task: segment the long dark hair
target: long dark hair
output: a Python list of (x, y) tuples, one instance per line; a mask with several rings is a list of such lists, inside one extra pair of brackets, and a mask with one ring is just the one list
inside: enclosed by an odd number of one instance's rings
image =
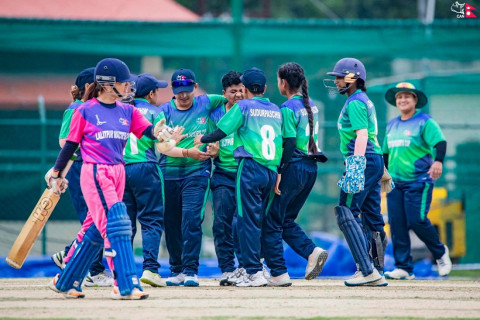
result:
[(83, 101), (87, 101), (95, 97), (98, 97), (101, 90), (102, 90), (102, 86), (97, 82), (95, 81), (86, 91), (83, 97), (84, 98)]
[(308, 92), (308, 83), (305, 77), (304, 70), (300, 65), (294, 62), (282, 64), (278, 70), (278, 74), (279, 78), (285, 80), (288, 84), (291, 91), (297, 90), (301, 89), (303, 103), (308, 115), (308, 119), (310, 132), (310, 137), (308, 147), (308, 152), (312, 154), (317, 154), (318, 150), (317, 146), (313, 138), (314, 132), (314, 126), (313, 122), (314, 120), (313, 113), (312, 109), (310, 105), (310, 100)]

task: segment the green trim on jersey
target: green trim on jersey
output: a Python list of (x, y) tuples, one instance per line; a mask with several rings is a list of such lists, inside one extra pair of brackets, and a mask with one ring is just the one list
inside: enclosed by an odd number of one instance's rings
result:
[(425, 183), (425, 185), (424, 189), (422, 193), (421, 207), (420, 212), (420, 217), (421, 221), (424, 221), (426, 217), (426, 212), (425, 212), (427, 200), (428, 193), (430, 186), (430, 184), (429, 183)]
[(163, 174), (159, 165), (157, 163), (156, 165), (157, 171), (159, 175), (161, 182), (162, 200), (162, 205), (164, 209), (165, 207), (165, 196), (164, 181)]
[(239, 217), (243, 217), (243, 211), (241, 199), (241, 194), (240, 190), (241, 186), (240, 181), (242, 173), (243, 166), (244, 164), (245, 158), (242, 158), (239, 165), (237, 172), (236, 181), (236, 189), (237, 209), (237, 213)]
[[(65, 139), (67, 138), (70, 131), (70, 126), (72, 117), (75, 110), (76, 109), (67, 109), (64, 111), (59, 137), (59, 139)], [(76, 99), (75, 102), (80, 103), (84, 103), (80, 100)]]
[(294, 111), (291, 109), (287, 107), (282, 107), (281, 110), (283, 120), (282, 133), (283, 138), (296, 138), (297, 136), (297, 125)]
[[(234, 134), (231, 134), (219, 141), (219, 149), (218, 160), (214, 161), (215, 165), (224, 171), (233, 173), (237, 171), (238, 165), (236, 160), (233, 155), (234, 147)], [(216, 125), (214, 121), (210, 120), (212, 124), (211, 128), (209, 132), (216, 130)], [(224, 115), (227, 114), (225, 105), (221, 106)], [(232, 111), (230, 109), (228, 112)]]

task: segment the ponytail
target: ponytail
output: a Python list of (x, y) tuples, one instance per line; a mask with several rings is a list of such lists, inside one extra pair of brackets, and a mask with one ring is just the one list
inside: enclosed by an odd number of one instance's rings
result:
[(81, 90), (75, 85), (74, 84), (71, 88), (71, 93), (74, 103), (77, 100), (82, 100), (82, 99), (84, 92)]
[(308, 115), (309, 129), (310, 135), (309, 139), (308, 150), (309, 154), (316, 154), (318, 151), (318, 149), (313, 137), (314, 137), (314, 122), (313, 124), (314, 119), (312, 109), (310, 105), (310, 101), (308, 93), (308, 85), (307, 80), (303, 76), (302, 87), (301, 85), (303, 103)]
[(95, 97), (98, 97), (100, 92), (102, 89), (101, 85), (97, 82), (95, 81), (92, 86), (91, 84), (86, 91), (83, 97), (83, 101), (87, 101)]

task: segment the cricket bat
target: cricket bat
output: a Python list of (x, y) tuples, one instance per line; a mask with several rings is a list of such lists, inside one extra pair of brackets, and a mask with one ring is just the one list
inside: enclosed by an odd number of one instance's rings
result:
[[(8, 255), (6, 261), (9, 265), (17, 269), (21, 268), (26, 258), (33, 247), (36, 240), (43, 229), (50, 216), (57, 204), (61, 196), (50, 189), (46, 188), (33, 210), (31, 214), (21, 230)], [(62, 172), (62, 177), (65, 177), (74, 161), (70, 159), (66, 167)]]

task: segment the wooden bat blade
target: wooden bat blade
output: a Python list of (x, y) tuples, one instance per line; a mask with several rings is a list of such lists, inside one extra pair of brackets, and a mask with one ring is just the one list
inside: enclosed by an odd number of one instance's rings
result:
[(26, 258), (33, 246), (38, 236), (42, 230), (59, 200), (60, 196), (46, 188), (32, 212), (19, 234), (8, 255), (6, 261), (9, 265), (17, 269), (21, 268)]

